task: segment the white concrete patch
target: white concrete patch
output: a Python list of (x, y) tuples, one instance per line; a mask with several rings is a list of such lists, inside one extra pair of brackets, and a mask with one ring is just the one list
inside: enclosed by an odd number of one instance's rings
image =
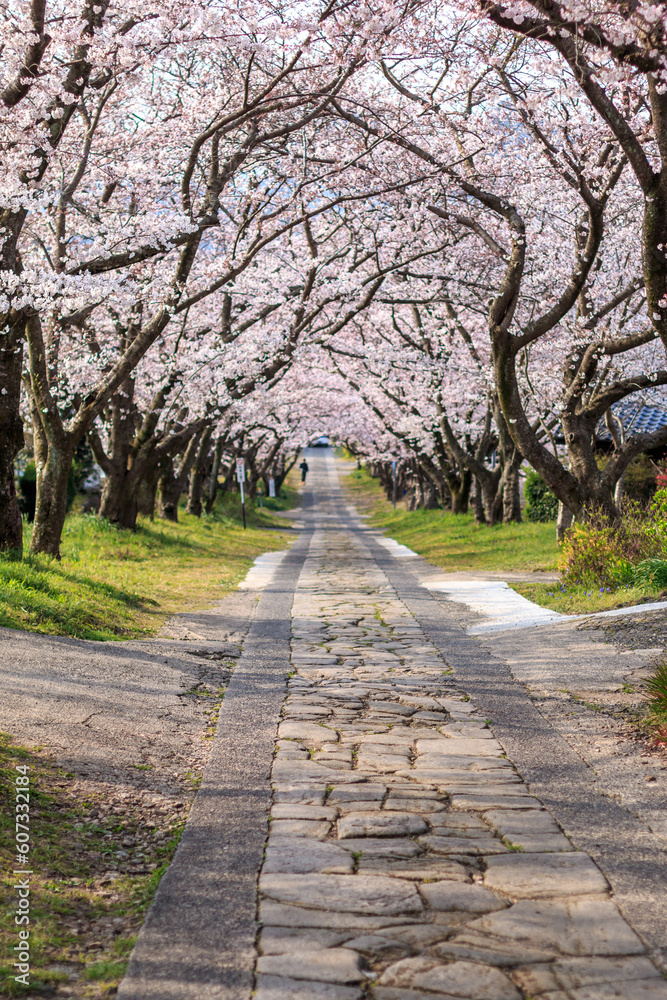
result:
[(277, 569), (288, 550), (287, 549), (276, 552), (264, 553), (256, 558), (253, 565), (248, 572), (245, 578), (239, 585), (239, 589), (244, 590), (260, 590), (267, 586), (271, 581)]
[[(534, 627), (564, 621), (571, 621), (591, 618), (618, 617), (658, 610), (667, 610), (667, 602), (654, 602), (584, 615), (565, 615), (537, 604), (520, 595), (504, 581), (479, 579), (475, 580), (443, 580), (428, 578), (421, 583), (428, 590), (445, 594), (449, 600), (463, 604), (485, 617), (486, 621), (470, 626), (466, 630), (471, 636)], [(375, 539), (397, 559), (418, 558), (414, 551), (391, 538), (377, 535)], [(559, 585), (554, 581), (554, 589)]]
[(391, 553), (390, 554), (396, 558), (418, 558), (418, 555), (408, 547), (399, 543), (391, 538), (381, 536), (377, 536), (375, 540)]
[(468, 634), (477, 635), (527, 628), (563, 621), (581, 620), (588, 618), (618, 617), (658, 610), (667, 610), (667, 602), (654, 602), (584, 615), (565, 615), (538, 605), (515, 592), (507, 583), (500, 581), (480, 580), (451, 582), (434, 580), (425, 582), (426, 589), (444, 593), (450, 600), (464, 604), (486, 617), (486, 621), (467, 628)]
[(543, 608), (518, 594), (503, 581), (471, 580), (452, 582), (434, 580), (424, 583), (428, 590), (445, 593), (450, 600), (465, 604), (473, 610), (485, 616), (487, 621), (470, 627), (467, 631), (471, 634), (483, 634), (489, 632), (523, 628), (551, 623), (569, 617), (549, 609)]

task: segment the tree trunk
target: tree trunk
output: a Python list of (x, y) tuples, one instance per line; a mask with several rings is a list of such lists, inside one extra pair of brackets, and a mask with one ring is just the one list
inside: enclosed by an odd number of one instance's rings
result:
[(152, 521), (155, 515), (155, 510), (157, 499), (158, 484), (161, 472), (160, 467), (156, 465), (139, 481), (136, 494), (138, 515), (146, 516)]
[(0, 543), (0, 552), (15, 553), (19, 559), (22, 554), (22, 519), (18, 504), (15, 482), (15, 460), (24, 442), (20, 406), (21, 383), (23, 360), (23, 340), (17, 325), (0, 334)]
[(138, 512), (138, 505), (136, 493), (136, 482), (128, 482), (128, 475), (107, 475), (103, 484), (99, 515), (119, 527), (135, 530)]
[(503, 518), (503, 523), (520, 523), (522, 519), (520, 496), (520, 487), (519, 472), (523, 460), (522, 456), (515, 451), (514, 455), (504, 466), (502, 476)]
[(565, 537), (567, 531), (573, 522), (573, 513), (559, 500), (558, 507), (558, 513), (556, 534), (558, 543), (562, 543)]
[(119, 526), (132, 529), (136, 528), (137, 506), (136, 497), (137, 469), (132, 469), (130, 460), (137, 416), (136, 407), (134, 403), (135, 381), (133, 377), (128, 377), (110, 402), (111, 417), (109, 429), (109, 457), (104, 453), (101, 441), (93, 429), (88, 435), (95, 457), (105, 474), (100, 506), (100, 516)]
[(158, 482), (158, 490), (157, 511), (159, 517), (174, 522), (178, 522), (178, 504), (184, 486), (174, 471), (174, 462), (170, 456), (164, 463)]
[(451, 497), (451, 509), (453, 514), (463, 514), (467, 513), (470, 501), (470, 497), (472, 484), (472, 476), (469, 470), (464, 470), (460, 478), (460, 482), (458, 486), (449, 485)]
[(616, 507), (620, 510), (623, 499), (625, 487), (625, 482), (627, 473), (627, 469), (620, 477), (617, 482), (614, 491), (614, 500)]
[(225, 439), (221, 434), (216, 441), (210, 473), (205, 509), (207, 514), (211, 514), (216, 501), (219, 483), (218, 482), (222, 453)]
[(471, 492), (471, 505), (473, 509), (476, 525), (482, 525), (486, 523), (486, 519), (482, 497), (482, 488), (479, 480), (475, 475)]
[(36, 509), (30, 548), (32, 554), (46, 554), (60, 560), (60, 542), (67, 511), (67, 482), (74, 455), (78, 443), (69, 437), (59, 442), (53, 440), (46, 443), (46, 454), (36, 455), (37, 477), (37, 488)]
[(159, 481), (158, 506), (158, 516), (174, 522), (178, 522), (178, 504), (185, 487), (188, 476), (196, 457), (201, 435), (196, 433), (189, 443), (178, 469), (174, 472), (174, 463), (171, 457), (165, 459)]
[(188, 500), (186, 512), (198, 517), (202, 515), (202, 494), (204, 481), (211, 463), (210, 444), (214, 429), (209, 428), (203, 433), (190, 474)]

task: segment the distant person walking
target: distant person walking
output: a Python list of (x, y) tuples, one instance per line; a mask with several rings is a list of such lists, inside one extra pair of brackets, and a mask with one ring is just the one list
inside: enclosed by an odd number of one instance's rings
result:
[(304, 483), (306, 482), (306, 478), (309, 468), (306, 460), (304, 459), (299, 467), (301, 472), (301, 482)]

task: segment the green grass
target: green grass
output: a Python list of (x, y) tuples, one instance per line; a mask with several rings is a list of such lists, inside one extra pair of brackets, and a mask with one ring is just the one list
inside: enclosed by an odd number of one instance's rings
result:
[(602, 591), (580, 586), (571, 586), (563, 589), (559, 583), (512, 583), (512, 588), (526, 598), (542, 606), (550, 608), (564, 614), (584, 614), (621, 608), (643, 602), (657, 601), (660, 593), (643, 586), (623, 586), (613, 591)]
[(663, 749), (667, 748), (667, 660), (663, 659), (656, 665), (653, 675), (646, 681), (646, 686), (650, 701), (649, 700), (650, 715), (648, 721), (648, 730), (654, 745)]
[(555, 537), (555, 525), (527, 522), (520, 524), (485, 526), (476, 525), (472, 514), (456, 515), (438, 510), (420, 510), (409, 512), (399, 507), (394, 511), (377, 481), (372, 479), (367, 470), (354, 470), (344, 481), (349, 488), (359, 509), (370, 512), (369, 523), (447, 571), (555, 571), (558, 557), (558, 547)]
[[(152, 636), (170, 614), (203, 607), (232, 590), (247, 571), (257, 554), (285, 547), (286, 536), (270, 529), (289, 527), (272, 512), (296, 505), (297, 491), (287, 488), (283, 497), (265, 502), (272, 507), (259, 510), (251, 503), (247, 505), (248, 530), (241, 529), (239, 495), (223, 495), (213, 516), (198, 518), (179, 512), (179, 523), (140, 518), (136, 532), (114, 527), (94, 515), (71, 514), (67, 519), (62, 542), (62, 561), (28, 555), (21, 563), (0, 556), (0, 626), (87, 639), (105, 640)], [(25, 550), (29, 543), (30, 527), (26, 525)]]

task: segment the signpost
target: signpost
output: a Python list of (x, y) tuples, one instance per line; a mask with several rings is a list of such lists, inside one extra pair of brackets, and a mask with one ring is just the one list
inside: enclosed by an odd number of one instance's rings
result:
[(274, 498), (276, 497), (275, 479), (270, 477), (268, 482), (269, 490), (269, 497)]
[(246, 530), (245, 494), (244, 496), (245, 470), (245, 466), (243, 457), (236, 460), (236, 477), (239, 484), (240, 490), (242, 511), (243, 529)]
[(393, 489), (393, 509), (396, 510), (397, 490), (397, 462), (392, 460), (392, 467)]

